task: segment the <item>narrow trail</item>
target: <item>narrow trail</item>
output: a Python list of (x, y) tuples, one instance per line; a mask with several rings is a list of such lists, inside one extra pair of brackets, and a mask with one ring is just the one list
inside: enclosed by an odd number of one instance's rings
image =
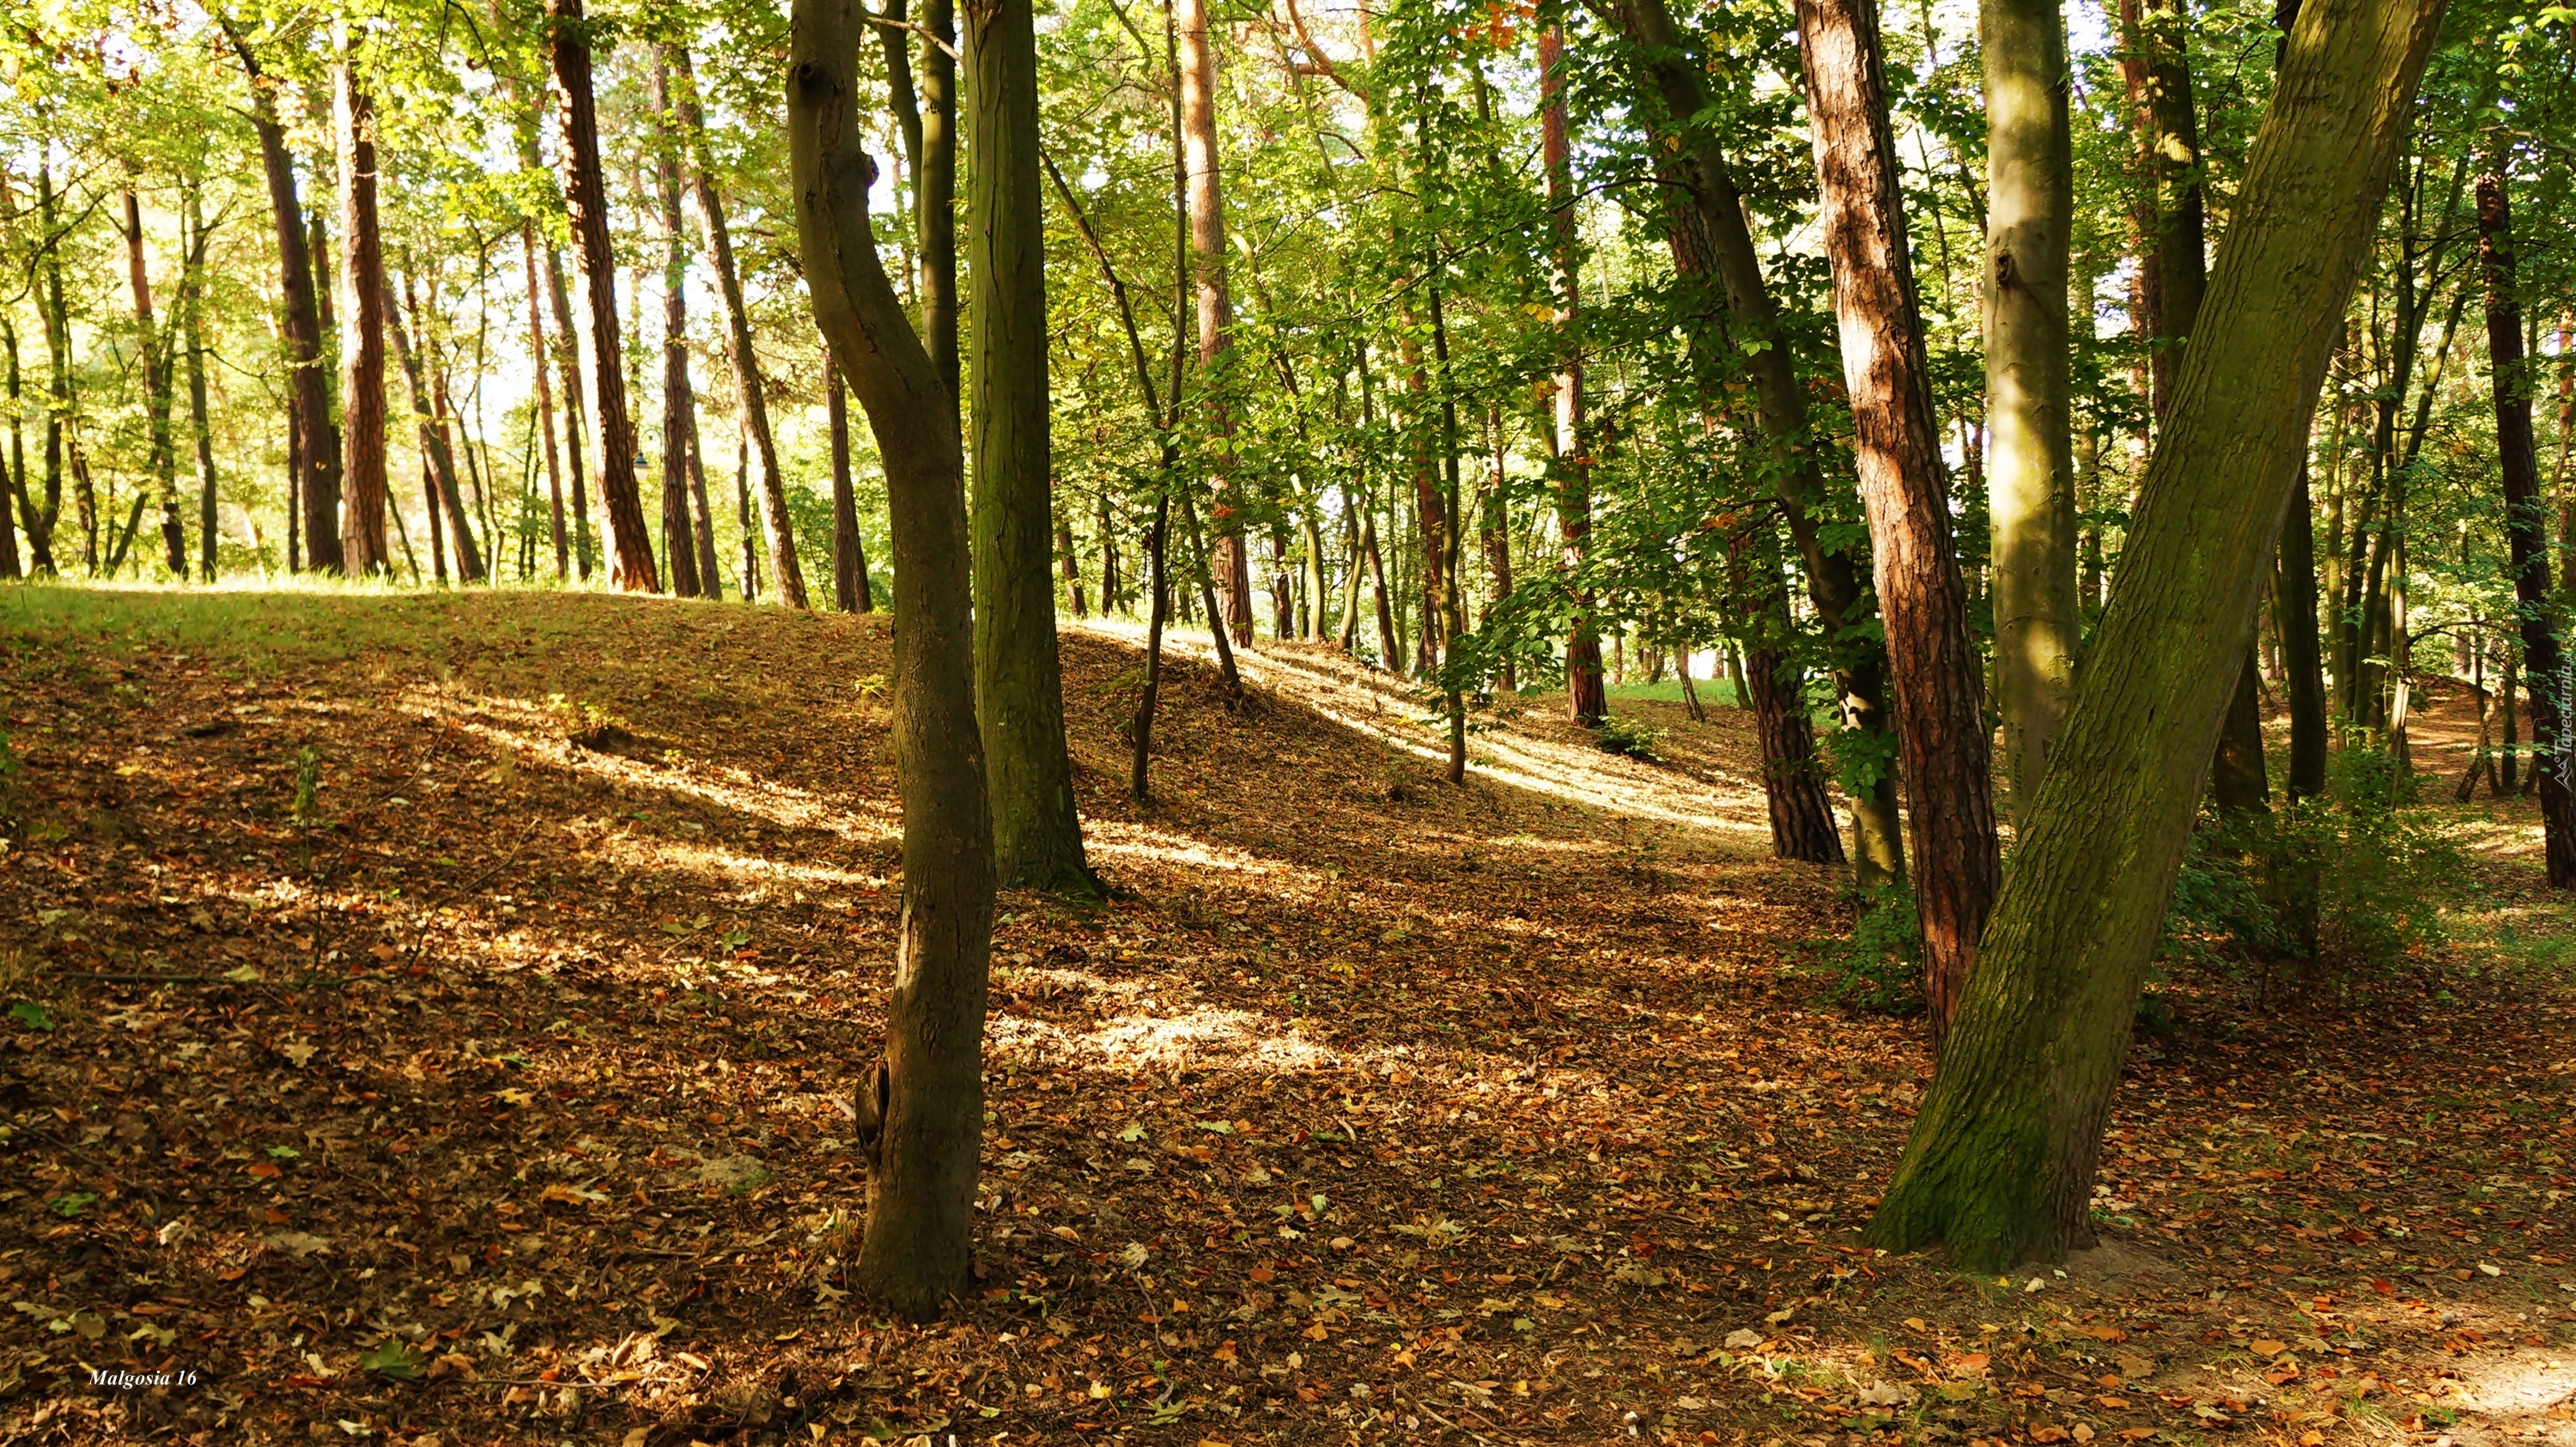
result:
[[(2563, 976), (2481, 944), (2488, 914), (2563, 941), (2507, 803), (2461, 948), (2358, 1001), (2167, 982), (2173, 1028), (2141, 1034), (2106, 1147), (2098, 1251), (1999, 1283), (1856, 1245), (1931, 1065), (1913, 1024), (1834, 1008), (1803, 964), (1844, 925), (1830, 872), (1770, 861), (1747, 723), (1634, 705), (1670, 733), (1667, 768), (1602, 755), (1540, 700), (1476, 736), (1470, 786), (1442, 785), (1417, 698), (1321, 649), (1265, 646), (1244, 656), (1256, 703), (1234, 711), (1179, 642), (1149, 811), (1126, 802), (1124, 728), (1140, 661), (1120, 626), (1067, 630), (1067, 709), (1091, 853), (1118, 893), (1098, 906), (1006, 895), (997, 939), (978, 1279), (948, 1321), (920, 1330), (878, 1322), (840, 1278), (861, 1199), (845, 1093), (873, 1032), (897, 902), (884, 621), (582, 595), (188, 595), (30, 588), (0, 620), (0, 693), (18, 769), (0, 781), (0, 960), (17, 1014), (0, 1023), (0, 1439), (493, 1442), (1071, 1441), (1868, 1443), (2138, 1440), (2576, 1442), (2576, 1267), (2567, 1263), (2572, 1015)], [(97, 1386), (92, 1369), (198, 1373), (189, 1385)]]

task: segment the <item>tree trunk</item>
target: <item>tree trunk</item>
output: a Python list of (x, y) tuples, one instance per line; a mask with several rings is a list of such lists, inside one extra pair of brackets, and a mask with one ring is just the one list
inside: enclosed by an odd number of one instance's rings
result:
[(827, 350), (825, 387), (831, 450), (835, 573), (835, 608), (845, 612), (867, 613), (875, 611), (863, 544), (856, 514), (845, 385)]
[(1187, 167), (1192, 274), (1200, 364), (1211, 375), (1205, 405), (1209, 411), (1208, 436), (1219, 440), (1210, 519), (1214, 540), (1211, 568), (1233, 644), (1250, 645), (1254, 623), (1248, 552), (1244, 538), (1245, 510), (1230, 448), (1234, 428), (1224, 376), (1230, 357), (1231, 308), (1226, 275), (1226, 238), (1215, 119), (1217, 63), (1206, 0), (1178, 0), (1177, 21), (1180, 62), (1181, 128)]
[[(1771, 454), (1776, 490), (1814, 607), (1827, 637), (1841, 640), (1867, 625), (1870, 606), (1851, 555), (1825, 547), (1826, 483), (1809, 430), (1806, 401), (1726, 157), (1702, 117), (1711, 109), (1705, 74), (1680, 40), (1664, 0), (1621, 0), (1614, 12), (1637, 50), (1645, 81), (1660, 101), (1678, 137), (1677, 168), (1700, 214), (1726, 298), (1729, 327), (1755, 383), (1758, 423)], [(1870, 891), (1905, 874), (1893, 755), (1897, 753), (1887, 713), (1884, 645), (1856, 639), (1839, 647), (1834, 665), (1837, 697), (1847, 725), (1862, 735), (1869, 753), (1892, 760), (1855, 789), (1852, 858), (1857, 886)]]
[[(441, 539), (439, 511), (446, 512), (446, 531), (453, 534), (459, 582), (469, 584), (484, 580), (483, 562), (473, 538), (458, 479), (450, 440), (438, 421), (424, 365), (415, 352), (401, 318), (399, 301), (389, 283), (383, 294), (387, 333), (393, 344), (398, 367), (404, 375), (426, 480), (433, 552), (437, 556)], [(443, 578), (444, 560), (439, 556), (433, 565)], [(419, 318), (416, 296), (411, 309), (415, 323)]]
[(335, 67), (335, 113), (341, 208), (339, 295), (344, 504), (340, 520), (340, 548), (345, 575), (354, 578), (393, 571), (386, 530), (388, 499), (384, 357), (384, 277), (376, 200), (377, 170), (371, 97), (359, 87), (345, 30), (340, 37), (341, 62)]
[(697, 598), (702, 592), (690, 505), (689, 452), (695, 438), (693, 389), (688, 365), (686, 288), (687, 258), (682, 215), (682, 139), (671, 99), (669, 45), (656, 47), (651, 98), (659, 127), (656, 167), (664, 246), (663, 417), (661, 480), (665, 547), (674, 595)]
[(261, 73), (252, 53), (236, 34), (233, 44), (250, 78), (253, 126), (258, 137), (280, 259), (282, 359), (287, 367), (291, 464), (290, 491), (301, 505), (298, 520), (305, 543), (305, 561), (316, 571), (339, 571), (339, 435), (332, 421), (326, 378), (315, 268), (291, 159), (275, 109), (275, 83)]
[(533, 222), (523, 221), (520, 228), (526, 277), (534, 410), (541, 441), (548, 486), (550, 534), (555, 560), (555, 577), (560, 581), (569, 575), (568, 542), (561, 459), (556, 436), (554, 406), (549, 384), (548, 365), (551, 355), (543, 322), (537, 252)]
[(2505, 165), (2501, 147), (2490, 153), (2476, 183), (2476, 205), (2498, 449), (2509, 551), (2513, 565), (2526, 675), (2530, 682), (2533, 760), (2543, 822), (2546, 877), (2552, 889), (2576, 888), (2576, 752), (2567, 736), (2567, 663), (2561, 652), (2549, 566), (2547, 501), (2541, 494), (2536, 445), (2531, 420), (2532, 370), (2524, 348)]
[(1065, 731), (1054, 597), (1044, 219), (1039, 157), (1038, 78), (1032, 0), (968, 0), (965, 17), (975, 141), (969, 180), (973, 337), (972, 542), (977, 714), (983, 728), (995, 873), (1004, 885), (1057, 891), (1097, 889), (1085, 861)]
[(2312, 518), (2306, 472), (2303, 466), (2287, 510), (2276, 565), (2273, 596), (2273, 616), (2281, 641), (2291, 723), (2291, 747), (2285, 797), (2294, 800), (2320, 798), (2325, 792), (2329, 736), (2318, 617), (2317, 576)]
[(2064, 19), (2055, 0), (1982, 0), (1980, 33), (1988, 136), (1987, 261), (1982, 291), (1987, 425), (1991, 430), (1986, 479), (1990, 521), (1996, 710), (2001, 715), (2005, 776), (2016, 815), (2036, 793), (2053, 736), (2070, 695), (2081, 636), (2076, 597), (2077, 522), (2070, 427), (2069, 261), (2073, 207), (2068, 65)]
[(60, 494), (58, 477), (48, 477), (44, 501), (39, 504), (29, 481), (21, 421), (25, 411), (18, 337), (13, 322), (0, 317), (0, 350), (5, 350), (7, 396), (10, 402), (9, 435), (11, 487), (19, 522), (27, 533), (30, 566), (37, 577), (52, 577), (59, 571), (52, 551), (53, 530), (59, 517)]
[(961, 450), (939, 376), (882, 271), (865, 203), (875, 167), (855, 146), (857, 19), (852, 0), (793, 0), (787, 87), (789, 140), (799, 243), (814, 318), (871, 421), (888, 480), (900, 655), (894, 697), (896, 755), (903, 808), (903, 899), (894, 986), (887, 1000), (885, 1056), (862, 1076), (858, 1114), (868, 1161), (868, 1221), (856, 1265), (864, 1291), (882, 1308), (914, 1320), (933, 1317), (949, 1294), (966, 1289), (983, 1114), (982, 1051), (994, 883), (984, 764), (974, 709), (973, 634)]
[(795, 540), (743, 292), (721, 200), (712, 171), (692, 66), (685, 50), (673, 50), (670, 63), (678, 78), (678, 112), (691, 152), (692, 179), (708, 252), (725, 310), (727, 356), (734, 374), (737, 406), (759, 465), (761, 513), (779, 601), (797, 610), (810, 607)]
[[(218, 544), (218, 494), (204, 362), (205, 344), (203, 321), (204, 270), (210, 234), (202, 213), (201, 186), (192, 177), (185, 192), (183, 221), (186, 257), (180, 299), (181, 339), (185, 357), (190, 400), (191, 427), (199, 478), (199, 577), (209, 583), (216, 581)], [(14, 556), (9, 560), (14, 574)]]
[(635, 468), (638, 436), (630, 417), (615, 296), (616, 262), (599, 150), (592, 79), (592, 58), (582, 0), (546, 0), (547, 39), (559, 119), (564, 192), (576, 260), (582, 275), (592, 338), (592, 401), (596, 415), (600, 499), (607, 518), (608, 567), (611, 584), (624, 591), (658, 592), (660, 586)]
[(2055, 753), (1991, 920), (1947, 1049), (1866, 1240), (1898, 1251), (1941, 1241), (1960, 1268), (1990, 1273), (2027, 1258), (2053, 1260), (2088, 1240), (2095, 1160), (2135, 1009), (2252, 622), (2261, 575), (2272, 554), (2336, 328), (2372, 239), (2382, 193), (2439, 20), (2440, 0), (2309, 0), (2293, 28), (2280, 83), (2252, 150), (2194, 344), (2185, 355), (2163, 437), (2148, 466), (2114, 598), (2090, 646)]
[(2261, 719), (2261, 687), (2258, 659), (2250, 644), (2240, 663), (2210, 770), (2210, 794), (2221, 816), (2232, 819), (2269, 810), (2269, 787), (2262, 746)]
[(1940, 1045), (1966, 983), (2001, 873), (1978, 664), (1970, 639), (1929, 392), (1928, 368), (1890, 137), (1874, 0), (1798, 0), (1800, 55), (1810, 102), (1825, 251), (1831, 265), (1844, 371), (1854, 416), (1856, 464), (1872, 542), (1876, 587), (1897, 699), (1900, 755), (1908, 792), (1916, 906), (1921, 925), (1925, 997), (1934, 1043)]
[(1584, 378), (1581, 358), (1579, 252), (1564, 89), (1564, 38), (1562, 26), (1551, 26), (1540, 37), (1542, 147), (1551, 230), (1551, 286), (1554, 293), (1558, 367), (1554, 388), (1552, 444), (1561, 568), (1574, 590), (1575, 617), (1568, 636), (1566, 659), (1569, 712), (1576, 723), (1590, 728), (1608, 716), (1599, 638), (1590, 610), (1595, 598), (1578, 582), (1588, 558), (1591, 516), (1589, 456), (1586, 451)]
[(575, 324), (560, 250), (549, 240), (545, 248), (548, 293), (555, 321), (555, 355), (565, 421), (563, 444), (570, 477), (571, 540), (576, 576), (587, 582), (593, 563), (586, 440), (591, 430), (585, 422), (584, 384), (581, 365), (580, 330)]
[(138, 195), (130, 188), (123, 193), (125, 243), (137, 330), (137, 359), (141, 374), (149, 438), (147, 466), (159, 505), (166, 566), (174, 576), (184, 581), (188, 576), (185, 530), (180, 515), (175, 476), (175, 450), (172, 427), (172, 371), (171, 338), (157, 334), (146, 264)]
[(77, 522), (83, 534), (83, 569), (94, 577), (98, 565), (96, 504), (75, 431), (71, 328), (62, 279), (60, 226), (49, 167), (40, 160), (38, 171), (38, 224), (49, 243), (43, 247), (41, 262), (43, 286), (42, 314), (46, 333), (49, 373), (45, 452), (48, 538), (62, 498), (65, 473), (69, 472)]

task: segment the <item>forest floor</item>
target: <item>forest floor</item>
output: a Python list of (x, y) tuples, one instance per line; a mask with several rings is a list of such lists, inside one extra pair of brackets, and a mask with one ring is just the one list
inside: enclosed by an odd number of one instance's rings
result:
[(880, 1440), (976, 1443), (1710, 1442), (1768, 1447), (1943, 1443), (2576, 1443), (2576, 1266), (2569, 1262), (2576, 929), (2543, 895), (2529, 803), (2465, 805), (2450, 945), (2390, 977), (2334, 987), (2180, 974), (2161, 985), (2171, 1023), (2139, 1033), (2105, 1146), (2097, 1250), (1997, 1280), (1857, 1244), (1932, 1066), (1919, 1024), (1836, 1007), (1814, 962), (1847, 920), (1831, 871), (1770, 860), (1745, 716), (1623, 704), (1669, 730), (1663, 766), (1602, 754), (1539, 700), (1476, 736), (1470, 785), (1439, 783), (1419, 700), (1319, 649), (1266, 646), (1246, 658), (1256, 701), (1231, 712), (1193, 655), (1168, 690), (1152, 810), (1127, 802), (1121, 725), (1139, 675), (1131, 632), (1084, 624), (1065, 636), (1068, 713), (1101, 905), (1007, 895), (998, 936), (975, 1292), (928, 1328), (883, 1322), (842, 1276), (862, 1191), (847, 1100), (873, 1036), (897, 904), (885, 621), (609, 596), (143, 592), (29, 586), (0, 597), (0, 1161), (0, 1441), (686, 1444)]

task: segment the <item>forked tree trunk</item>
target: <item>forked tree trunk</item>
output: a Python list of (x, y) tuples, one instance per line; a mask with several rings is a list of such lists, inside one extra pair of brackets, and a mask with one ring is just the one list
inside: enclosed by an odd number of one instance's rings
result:
[(1986, 266), (1982, 288), (1987, 423), (1990, 429), (1986, 479), (1991, 535), (1995, 703), (2001, 719), (2005, 777), (2016, 814), (2033, 797), (2046, 766), (2049, 745), (2071, 692), (2080, 637), (2076, 592), (2078, 536), (2070, 426), (2069, 261), (2074, 206), (2065, 21), (2056, 0), (1982, 0), (1980, 34), (1988, 139)]
[(670, 63), (677, 77), (676, 113), (690, 152), (691, 176), (711, 264), (725, 310), (726, 351), (734, 376), (737, 407), (760, 470), (758, 492), (774, 582), (781, 602), (797, 610), (810, 607), (795, 540), (747, 310), (720, 194), (716, 188), (692, 66), (685, 50), (673, 50)]
[(2250, 156), (2193, 345), (2186, 354), (2162, 442), (2150, 459), (2113, 600), (2094, 637), (2054, 756), (1988, 928), (1946, 1051), (1866, 1240), (1897, 1251), (1943, 1241), (1959, 1267), (1985, 1273), (2087, 1242), (2097, 1151), (2149, 963), (2303, 450), (2302, 441), (2353, 282), (2370, 246), (2388, 169), (2406, 132), (2416, 83), (2439, 25), (2441, 0), (2309, 0), (2292, 31), (2280, 83)]
[(345, 34), (341, 35), (341, 61), (335, 68), (335, 114), (341, 209), (339, 283), (341, 404), (343, 413), (342, 506), (339, 541), (344, 573), (353, 578), (392, 572), (386, 529), (388, 501), (384, 359), (384, 280), (376, 201), (377, 169), (371, 97), (358, 86)]
[(2542, 496), (2531, 412), (2532, 369), (2525, 353), (2504, 157), (2500, 149), (2491, 153), (2476, 183), (2476, 207), (2484, 280), (2490, 366), (2509, 550), (2513, 565), (2526, 675), (2530, 681), (2533, 763), (2543, 823), (2546, 878), (2553, 889), (2576, 888), (2576, 778), (2576, 750), (2571, 750), (2566, 713), (2567, 665), (2558, 631), (2548, 555), (2547, 500)]
[(894, 736), (903, 814), (903, 899), (894, 984), (885, 1006), (886, 1050), (863, 1074), (858, 1112), (869, 1168), (867, 1229), (855, 1264), (863, 1290), (884, 1309), (917, 1320), (934, 1316), (947, 1296), (967, 1287), (982, 1121), (982, 1046), (994, 891), (990, 820), (972, 677), (973, 635), (961, 450), (942, 382), (883, 272), (865, 203), (875, 167), (858, 148), (858, 16), (854, 0), (793, 0), (787, 85), (789, 144), (800, 251), (815, 319), (872, 423), (888, 480), (901, 658), (894, 688)]
[[(1558, 365), (1555, 382), (1553, 454), (1562, 571), (1578, 578), (1587, 562), (1591, 516), (1589, 459), (1584, 438), (1585, 404), (1579, 323), (1579, 256), (1566, 110), (1562, 26), (1552, 26), (1540, 36), (1542, 146), (1551, 229), (1551, 284), (1555, 295)], [(1589, 610), (1594, 598), (1577, 583), (1575, 587), (1575, 617), (1568, 636), (1566, 660), (1569, 711), (1579, 725), (1594, 726), (1608, 715), (1598, 632)]]
[(682, 141), (671, 101), (668, 47), (658, 47), (652, 77), (652, 100), (659, 128), (656, 167), (664, 242), (663, 418), (661, 481), (664, 538), (673, 594), (683, 597), (698, 597), (702, 591), (690, 504), (689, 455), (695, 436), (693, 391), (688, 364), (686, 288), (687, 256), (682, 215)]
[(1889, 128), (1875, 0), (1798, 0), (1797, 15), (1821, 198), (1820, 224), (1832, 273), (1844, 371), (1854, 416), (1856, 464), (1871, 535), (1876, 587), (1896, 690), (1899, 751), (1907, 788), (1927, 1014), (1937, 1049), (1966, 984), (2001, 873), (1979, 665), (1968, 634), (1965, 596), (1955, 556), (1921, 325)]
[(1043, 192), (1040, 179), (1038, 81), (1032, 0), (967, 0), (965, 25), (975, 119), (969, 193), (974, 368), (971, 421), (974, 437), (971, 515), (977, 712), (983, 730), (996, 876), (1008, 886), (1089, 892), (1097, 888), (1085, 861), (1065, 731), (1052, 568), (1052, 514)]
[(592, 77), (592, 58), (582, 0), (546, 0), (547, 40), (559, 118), (564, 193), (576, 259), (582, 275), (593, 343), (591, 396), (596, 416), (599, 495), (607, 519), (608, 565), (611, 584), (624, 591), (658, 592), (660, 585), (635, 468), (638, 435), (631, 420), (615, 299), (616, 263), (598, 140)]
[[(1636, 49), (1645, 84), (1660, 102), (1679, 140), (1676, 166), (1702, 218), (1725, 295), (1729, 324), (1739, 348), (1762, 344), (1746, 358), (1755, 385), (1758, 423), (1772, 452), (1777, 495), (1808, 586), (1809, 597), (1828, 636), (1838, 638), (1868, 622), (1870, 605), (1851, 555), (1825, 547), (1822, 523), (1829, 511), (1826, 482), (1809, 435), (1807, 402), (1726, 157), (1702, 117), (1711, 109), (1705, 74), (1683, 45), (1664, 0), (1618, 0), (1612, 11)], [(1882, 767), (1854, 797), (1852, 860), (1856, 885), (1870, 891), (1904, 876), (1905, 865), (1894, 769)], [(1835, 692), (1846, 721), (1889, 758), (1896, 752), (1887, 707), (1886, 654), (1879, 644), (1857, 639), (1837, 651)]]
[(1223, 607), (1223, 624), (1237, 646), (1252, 643), (1254, 625), (1244, 504), (1230, 449), (1233, 421), (1221, 377), (1230, 353), (1231, 307), (1226, 274), (1226, 236), (1215, 119), (1217, 64), (1207, 0), (1178, 0), (1176, 21), (1180, 61), (1180, 122), (1188, 176), (1190, 250), (1200, 365), (1217, 383), (1207, 388), (1208, 435), (1219, 440), (1212, 487), (1211, 526), (1214, 542), (1209, 566)]

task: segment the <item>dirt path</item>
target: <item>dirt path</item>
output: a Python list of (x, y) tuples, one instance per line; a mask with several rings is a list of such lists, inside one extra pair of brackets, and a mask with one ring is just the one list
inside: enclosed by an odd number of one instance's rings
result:
[[(1912, 1023), (1839, 1011), (1796, 966), (1842, 924), (1829, 873), (1770, 861), (1742, 716), (1642, 705), (1670, 735), (1668, 768), (1604, 756), (1539, 704), (1478, 737), (1470, 787), (1440, 785), (1417, 701), (1320, 650), (1265, 649), (1246, 658), (1262, 700), (1229, 713), (1202, 667), (1180, 668), (1160, 732), (1156, 810), (1127, 804), (1122, 729), (1138, 658), (1116, 629), (1069, 633), (1067, 701), (1093, 858), (1121, 893), (1097, 909), (1006, 897), (989, 1046), (992, 1112), (976, 1295), (926, 1331), (877, 1322), (839, 1277), (862, 1187), (846, 1139), (846, 1081), (871, 1039), (895, 906), (884, 621), (585, 596), (164, 595), (28, 589), (0, 619), (0, 705), (19, 767), (0, 781), (0, 961), (15, 1014), (0, 1025), (0, 1437), (10, 1440), (732, 1441), (1543, 1442), (2246, 1441), (2576, 1441), (2576, 1269), (2567, 1258), (2570, 1000), (2536, 962), (2566, 933), (2502, 804), (2462, 938), (2514, 921), (2523, 954), (2464, 946), (2362, 999), (2169, 983), (2174, 1030), (2141, 1037), (2106, 1148), (2101, 1248), (2056, 1271), (1979, 1281), (1855, 1244), (1930, 1067)], [(94, 1383), (92, 1372), (194, 1373), (169, 1385)]]

